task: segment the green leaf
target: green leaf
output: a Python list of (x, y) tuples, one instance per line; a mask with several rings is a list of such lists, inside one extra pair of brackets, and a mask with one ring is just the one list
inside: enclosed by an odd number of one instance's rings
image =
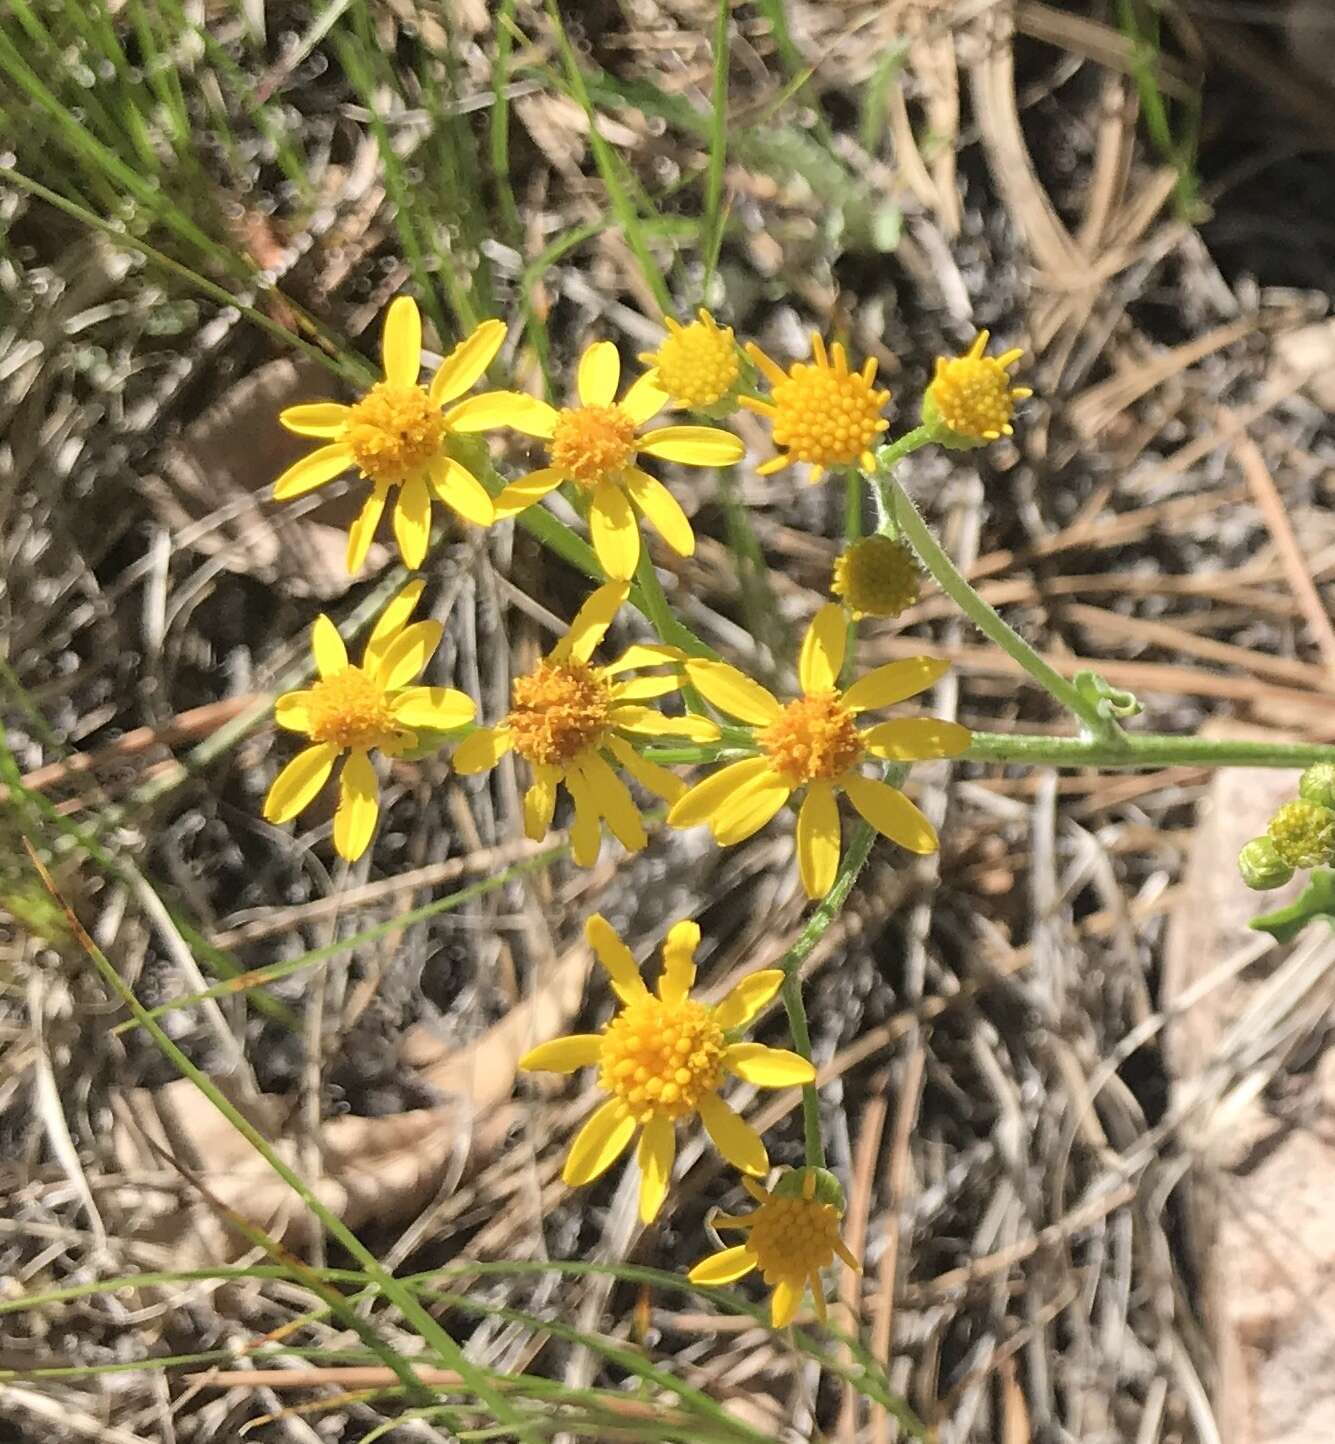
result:
[(1253, 918), (1249, 924), (1252, 929), (1269, 932), (1280, 944), (1292, 941), (1310, 922), (1322, 919), (1335, 928), (1335, 869), (1317, 868), (1311, 873), (1308, 884), (1297, 900), (1286, 906)]

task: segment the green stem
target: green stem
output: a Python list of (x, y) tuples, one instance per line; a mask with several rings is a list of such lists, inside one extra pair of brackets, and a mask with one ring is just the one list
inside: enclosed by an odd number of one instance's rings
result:
[(891, 514), (940, 587), (984, 634), (1023, 667), (1056, 700), (1074, 714), (1091, 737), (1098, 738), (1114, 749), (1122, 735), (1117, 725), (1101, 715), (1096, 706), (1067, 681), (985, 602), (968, 582), (938, 542), (900, 483), (889, 472), (889, 468), (901, 457), (932, 439), (921, 426), (878, 454), (877, 480), (887, 512)]
[(1122, 734), (1114, 743), (1097, 738), (973, 732), (971, 745), (959, 760), (1071, 767), (1136, 768), (1181, 765), (1301, 768), (1319, 762), (1335, 762), (1335, 747), (1329, 744), (1210, 739), (1190, 736)]
[[(803, 1057), (810, 1060), (812, 1051), (808, 1024), (802, 994), (801, 979), (796, 971), (790, 971), (783, 982), (781, 996), (788, 1020), (790, 1033), (795, 1050)], [(826, 1164), (821, 1128), (818, 1091), (813, 1083), (802, 1087), (802, 1106), (805, 1160), (807, 1166), (825, 1168)]]

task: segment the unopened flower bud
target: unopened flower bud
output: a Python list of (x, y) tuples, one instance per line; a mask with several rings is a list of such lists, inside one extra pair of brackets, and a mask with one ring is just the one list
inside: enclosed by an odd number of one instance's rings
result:
[(1271, 819), (1267, 834), (1281, 860), (1295, 868), (1310, 868), (1331, 861), (1335, 854), (1335, 811), (1310, 801), (1299, 799), (1284, 805)]
[(1267, 835), (1250, 840), (1240, 851), (1238, 857), (1239, 871), (1246, 886), (1257, 891), (1269, 890), (1282, 886), (1291, 879), (1295, 869), (1280, 857), (1273, 843)]
[(1317, 763), (1307, 768), (1302, 774), (1299, 785), (1299, 795), (1301, 799), (1335, 811), (1335, 763)]
[(889, 618), (895, 617), (919, 600), (919, 571), (913, 551), (904, 540), (876, 533), (854, 542), (835, 561), (830, 591), (848, 605), (855, 618), (870, 616)]

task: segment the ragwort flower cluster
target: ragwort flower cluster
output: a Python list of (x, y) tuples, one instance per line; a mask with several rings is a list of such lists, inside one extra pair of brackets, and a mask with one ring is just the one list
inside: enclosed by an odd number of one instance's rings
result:
[[(919, 655), (851, 677), (850, 637), (858, 619), (897, 616), (917, 601), (919, 572), (913, 552), (892, 526), (851, 542), (834, 564), (831, 601), (812, 618), (795, 663), (799, 691), (786, 700), (701, 648), (637, 640), (609, 660), (594, 659), (633, 589), (658, 583), (642, 562), (642, 521), (679, 557), (692, 556), (696, 540), (685, 510), (644, 459), (716, 469), (742, 460), (742, 441), (715, 424), (650, 425), (669, 406), (715, 422), (744, 407), (769, 423), (776, 455), (755, 467), (761, 477), (800, 461), (814, 483), (831, 469), (871, 471), (891, 394), (877, 386), (875, 361), (853, 368), (842, 345), (812, 337), (812, 359), (783, 367), (702, 310), (687, 324), (666, 317), (663, 343), (640, 357), (649, 369), (623, 388), (620, 358), (611, 342), (594, 342), (579, 359), (573, 400), (563, 408), (510, 390), (473, 391), (502, 350), (506, 326), (484, 321), (422, 382), (422, 323), (415, 303), (402, 297), (389, 306), (382, 339), (383, 378), (353, 404), (313, 401), (282, 412), (287, 429), (323, 443), (277, 478), (275, 500), (293, 500), (354, 469), (370, 487), (348, 535), (347, 569), (359, 571), (387, 506), (403, 562), (417, 569), (429, 553), (432, 499), (478, 527), (517, 517), (559, 488), (583, 517), (605, 582), (592, 591), (554, 647), (511, 683), (508, 711), (477, 726), (475, 701), (457, 690), (420, 682), (443, 635), (438, 621), (411, 621), (426, 581), (412, 578), (386, 606), (354, 665), (334, 622), (320, 615), (311, 630), (315, 681), (276, 699), (275, 720), (308, 743), (276, 776), (263, 807), (268, 822), (285, 823), (312, 804), (341, 762), (332, 838), (337, 853), (353, 861), (369, 848), (379, 813), (376, 755), (392, 759), (452, 743), (455, 772), (477, 776), (516, 754), (524, 765), (523, 828), (534, 841), (549, 834), (562, 790), (571, 798), (570, 850), (578, 866), (596, 863), (606, 828), (628, 854), (645, 849), (649, 837), (637, 792), (657, 800), (673, 828), (706, 825), (719, 847), (743, 842), (796, 800), (795, 852), (801, 887), (814, 900), (835, 886), (842, 853), (841, 796), (878, 833), (913, 854), (937, 849), (937, 832), (899, 786), (910, 763), (962, 755), (971, 735), (956, 722), (920, 715), (866, 723), (863, 718), (921, 694), (945, 673), (945, 662)], [(836, 1260), (858, 1267), (838, 1235), (844, 1195), (816, 1158), (763, 1186), (771, 1165), (763, 1138), (722, 1095), (731, 1082), (770, 1089), (813, 1088), (817, 1074), (809, 1057), (744, 1037), (786, 982), (780, 967), (749, 972), (716, 1002), (695, 993), (699, 925), (686, 919), (670, 927), (653, 991), (608, 921), (594, 913), (584, 931), (618, 1002), (600, 1031), (545, 1041), (522, 1057), (524, 1071), (596, 1070), (602, 1101), (571, 1143), (562, 1176), (571, 1187), (593, 1183), (635, 1143), (641, 1221), (656, 1220), (668, 1195), (680, 1127), (697, 1120), (758, 1205), (748, 1216), (714, 1215), (714, 1226), (747, 1236), (696, 1264), (691, 1281), (721, 1286), (758, 1269), (771, 1290), (774, 1327), (792, 1322), (807, 1290), (824, 1321), (823, 1271)], [(984, 331), (963, 356), (940, 359), (924, 400), (921, 439), (960, 449), (1011, 434), (1014, 403), (1031, 393), (1009, 381), (1018, 350), (987, 358)], [(467, 438), (501, 429), (540, 443), (546, 464), (506, 482)], [(672, 769), (684, 756), (707, 765), (694, 779)], [(1282, 851), (1290, 836), (1277, 824), (1265, 846)]]

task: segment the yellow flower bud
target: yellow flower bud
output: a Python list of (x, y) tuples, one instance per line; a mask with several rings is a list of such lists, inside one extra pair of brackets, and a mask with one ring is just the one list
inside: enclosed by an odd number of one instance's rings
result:
[(901, 539), (882, 534), (876, 534), (861, 539), (851, 545), (835, 561), (831, 586), (832, 593), (843, 600), (856, 618), (869, 616), (893, 618), (917, 602), (919, 595), (919, 570), (912, 549)]
[(1312, 802), (1300, 799), (1283, 805), (1271, 820), (1266, 832), (1280, 860), (1296, 868), (1310, 868), (1329, 862), (1335, 857), (1335, 812)]

